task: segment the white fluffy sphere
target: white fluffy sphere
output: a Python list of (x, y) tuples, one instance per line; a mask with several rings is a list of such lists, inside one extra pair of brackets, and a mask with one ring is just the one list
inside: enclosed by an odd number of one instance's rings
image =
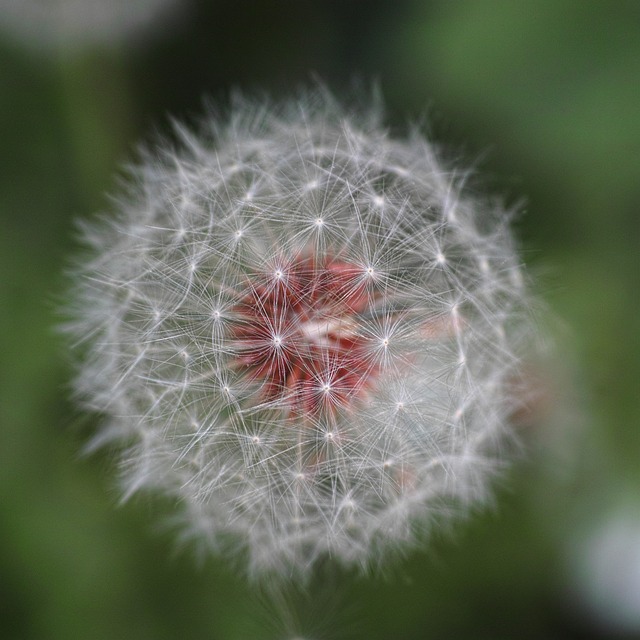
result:
[(184, 535), (246, 558), (250, 576), (268, 572), (305, 577), (316, 559), (325, 556), (364, 567), (424, 537), (430, 526), (487, 498), (487, 481), (501, 465), (499, 451), (517, 400), (515, 383), (522, 344), (530, 328), (523, 272), (508, 224), (509, 215), (499, 203), (468, 194), (463, 187), (467, 176), (444, 165), (432, 143), (416, 132), (401, 141), (386, 134), (377, 106), (348, 110), (321, 89), (278, 105), (236, 99), (226, 117), (209, 114), (196, 132), (177, 126), (179, 141), (146, 153), (112, 213), (84, 229), (89, 250), (75, 274), (73, 321), (68, 330), (86, 346), (75, 383), (84, 404), (107, 418), (95, 442), (117, 441), (122, 447), (122, 481), (126, 496), (146, 489), (175, 498)]

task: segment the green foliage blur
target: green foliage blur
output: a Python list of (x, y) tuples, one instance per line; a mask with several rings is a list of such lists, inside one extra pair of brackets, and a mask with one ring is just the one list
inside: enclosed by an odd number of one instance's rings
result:
[[(640, 2), (581, 0), (193, 0), (184, 16), (151, 35), (110, 47), (43, 49), (5, 29), (0, 36), (0, 637), (9, 640), (155, 640), (190, 639), (227, 640), (367, 638), (372, 640), (622, 638), (640, 637), (640, 613), (630, 627), (612, 605), (604, 613), (585, 595), (599, 586), (581, 542), (617, 508), (640, 510), (640, 296)], [(494, 508), (472, 516), (389, 568), (388, 574), (364, 578), (343, 574), (320, 579), (317, 594), (282, 594), (289, 606), (279, 608), (238, 578), (225, 558), (196, 562), (189, 551), (176, 553), (172, 535), (157, 525), (167, 508), (140, 499), (119, 507), (110, 455), (79, 455), (96, 417), (81, 414), (69, 400), (70, 356), (55, 329), (67, 287), (64, 272), (76, 249), (74, 221), (106, 207), (118, 168), (135, 156), (136, 144), (168, 129), (170, 115), (188, 120), (202, 112), (204, 96), (223, 103), (232, 89), (263, 90), (280, 96), (319, 77), (337, 93), (348, 90), (355, 80), (379, 83), (388, 106), (390, 127), (399, 132), (416, 120), (464, 166), (475, 163), (487, 189), (524, 203), (516, 227), (545, 306), (540, 311), (541, 333), (550, 335), (548, 353), (534, 367), (543, 393), (522, 427), (523, 453), (499, 486)]]

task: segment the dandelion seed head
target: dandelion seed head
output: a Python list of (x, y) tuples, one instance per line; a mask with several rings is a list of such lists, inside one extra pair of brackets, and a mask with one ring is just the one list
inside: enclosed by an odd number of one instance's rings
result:
[(317, 559), (328, 556), (343, 564), (365, 567), (423, 540), (432, 525), (487, 498), (487, 482), (502, 465), (499, 444), (508, 433), (518, 367), (530, 328), (526, 278), (505, 220), (510, 212), (465, 191), (464, 183), (425, 138), (394, 139), (385, 130), (378, 107), (349, 111), (325, 91), (315, 89), (287, 102), (265, 106), (237, 97), (226, 122), (207, 114), (197, 132), (176, 129), (183, 144), (146, 152), (114, 214), (83, 228), (88, 252), (75, 273), (72, 316), (67, 330), (84, 348), (75, 383), (79, 400), (107, 418), (94, 442), (121, 443), (123, 494), (146, 491), (171, 496), (178, 505), (182, 536), (244, 559), (247, 574), (307, 577)]

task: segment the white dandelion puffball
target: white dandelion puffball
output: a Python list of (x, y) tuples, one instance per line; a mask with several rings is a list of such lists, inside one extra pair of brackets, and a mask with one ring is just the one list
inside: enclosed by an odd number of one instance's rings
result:
[(365, 568), (391, 552), (422, 539), (432, 524), (487, 499), (487, 482), (502, 464), (499, 452), (518, 398), (515, 388), (520, 353), (531, 328), (523, 273), (508, 224), (508, 211), (495, 202), (466, 195), (465, 177), (443, 165), (432, 144), (415, 131), (407, 140), (392, 139), (382, 127), (380, 108), (371, 106), (350, 112), (323, 90), (312, 90), (280, 105), (235, 98), (227, 116), (208, 115), (195, 132), (177, 124), (177, 141), (144, 153), (112, 215), (84, 227), (87, 252), (75, 273), (71, 333), (85, 346), (74, 385), (85, 406), (106, 416), (95, 443), (120, 443), (124, 495), (148, 491), (171, 497), (177, 505), (183, 535), (245, 560), (249, 575), (307, 575), (315, 560), (323, 556)]
[(170, 16), (178, 13), (179, 5), (186, 5), (185, 0), (0, 0), (0, 28), (16, 35), (37, 47), (48, 48), (52, 46), (73, 47), (81, 47), (93, 44), (108, 45), (139, 36), (153, 24), (160, 24)]

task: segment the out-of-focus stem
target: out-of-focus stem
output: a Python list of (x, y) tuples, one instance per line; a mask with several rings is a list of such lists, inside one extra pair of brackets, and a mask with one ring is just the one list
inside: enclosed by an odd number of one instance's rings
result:
[(114, 52), (78, 51), (68, 51), (61, 45), (58, 57), (58, 68), (60, 99), (67, 122), (67, 126), (73, 158), (72, 164), (77, 193), (81, 202), (89, 207), (97, 206), (114, 170), (130, 139), (133, 128), (133, 108), (130, 89), (122, 56)]

